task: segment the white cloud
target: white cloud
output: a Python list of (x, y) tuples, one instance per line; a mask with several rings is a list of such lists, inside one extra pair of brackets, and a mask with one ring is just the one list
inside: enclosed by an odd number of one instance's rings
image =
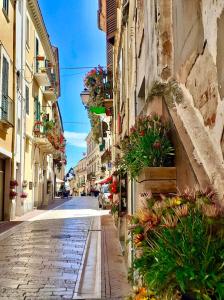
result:
[(67, 141), (67, 144), (70, 145), (82, 148), (86, 148), (86, 142), (85, 140), (87, 136), (87, 133), (80, 133), (74, 132), (66, 131), (65, 130), (64, 135)]

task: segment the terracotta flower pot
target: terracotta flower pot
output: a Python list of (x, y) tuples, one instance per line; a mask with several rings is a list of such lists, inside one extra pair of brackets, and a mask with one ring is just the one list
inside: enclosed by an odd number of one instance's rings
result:
[(36, 58), (37, 61), (44, 61), (45, 59), (45, 57), (43, 56), (38, 55)]

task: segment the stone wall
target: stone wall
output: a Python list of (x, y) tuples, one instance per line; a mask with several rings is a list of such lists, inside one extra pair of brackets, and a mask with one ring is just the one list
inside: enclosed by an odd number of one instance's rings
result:
[[(178, 188), (183, 189), (187, 186), (204, 188), (210, 185), (218, 192), (220, 203), (224, 204), (224, 163), (223, 159), (224, 147), (224, 71), (224, 45), (223, 41), (224, 31), (224, 0), (157, 0), (153, 1), (143, 0), (129, 1), (129, 9), (125, 16), (125, 22), (122, 22), (122, 0), (118, 9), (118, 29), (114, 48), (115, 58), (114, 74), (115, 78), (115, 103), (115, 120), (120, 110), (122, 117), (122, 131), (119, 135), (116, 125), (116, 140), (125, 135), (133, 124), (137, 115), (142, 114), (148, 114), (155, 111), (163, 115), (173, 123), (173, 140), (176, 151), (176, 163), (178, 175)], [(160, 98), (151, 99), (150, 94), (155, 81), (169, 83), (173, 79), (181, 95), (177, 103), (175, 95), (170, 103), (164, 98), (162, 102)]]

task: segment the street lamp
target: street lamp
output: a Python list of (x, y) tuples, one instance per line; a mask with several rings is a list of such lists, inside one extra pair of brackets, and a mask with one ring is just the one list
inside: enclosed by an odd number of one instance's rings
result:
[(88, 103), (90, 98), (90, 93), (88, 89), (87, 88), (83, 88), (85, 89), (80, 93), (80, 96), (82, 100), (84, 106), (87, 106)]

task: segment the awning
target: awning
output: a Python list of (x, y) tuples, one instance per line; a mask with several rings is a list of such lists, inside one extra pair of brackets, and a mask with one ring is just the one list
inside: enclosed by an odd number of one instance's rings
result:
[(56, 178), (56, 183), (64, 183), (64, 181), (58, 178)]
[(106, 184), (112, 182), (112, 176), (109, 177), (98, 183), (100, 184), (103, 185), (101, 184)]

